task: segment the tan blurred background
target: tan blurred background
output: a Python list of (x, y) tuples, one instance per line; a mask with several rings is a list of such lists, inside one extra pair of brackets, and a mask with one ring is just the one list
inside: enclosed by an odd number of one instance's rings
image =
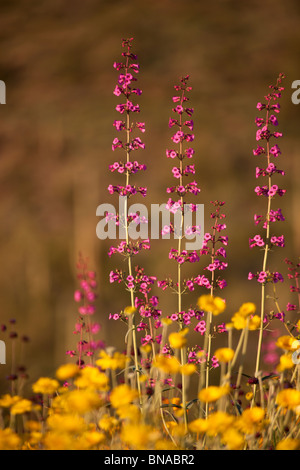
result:
[[(296, 259), (299, 254), (299, 146), (300, 107), (291, 103), (291, 83), (300, 77), (300, 5), (298, 0), (273, 1), (197, 0), (131, 0), (127, 2), (116, 0), (75, 0), (67, 2), (38, 0), (0, 0), (0, 78), (6, 82), (7, 104), (1, 107), (0, 142), (0, 324), (8, 324), (9, 319), (15, 318), (17, 331), (30, 337), (25, 360), (31, 378), (52, 374), (56, 366), (65, 361), (65, 350), (74, 348), (76, 338), (72, 334), (77, 315), (72, 295), (76, 285), (75, 265), (79, 251), (90, 258), (90, 268), (96, 270), (99, 283), (96, 319), (103, 325), (99, 338), (120, 348), (124, 346), (124, 326), (107, 321), (108, 314), (119, 311), (129, 300), (119, 286), (109, 284), (108, 275), (111, 269), (122, 266), (122, 258), (106, 256), (109, 244), (96, 238), (96, 207), (103, 202), (118, 202), (106, 190), (109, 183), (122, 183), (122, 177), (108, 172), (108, 165), (121, 157), (110, 150), (115, 133), (112, 122), (119, 117), (114, 109), (119, 100), (112, 94), (118, 75), (111, 64), (120, 59), (122, 37), (133, 37), (141, 68), (138, 85), (144, 92), (138, 101), (142, 111), (139, 119), (146, 122), (146, 150), (137, 152), (136, 158), (147, 165), (147, 173), (138, 176), (140, 185), (148, 185), (147, 204), (164, 202), (167, 198), (165, 187), (173, 184), (171, 170), (173, 163), (165, 158), (165, 149), (170, 146), (170, 131), (168, 127), (174, 85), (183, 74), (190, 74), (192, 87), (191, 104), (194, 108), (197, 181), (202, 190), (197, 202), (205, 204), (205, 229), (209, 228), (210, 200), (225, 200), (229, 238), (226, 298), (228, 303), (227, 319), (243, 301), (259, 301), (259, 289), (256, 283), (247, 281), (248, 271), (261, 269), (262, 254), (257, 250), (249, 251), (248, 238), (256, 233), (252, 214), (265, 211), (266, 200), (255, 196), (255, 166), (261, 163), (252, 156), (252, 148), (256, 146), (255, 133), (256, 102), (262, 100), (269, 84), (275, 81), (280, 71), (286, 74), (285, 92), (281, 101), (280, 130), (285, 134), (280, 143), (283, 154), (277, 165), (288, 173), (284, 178), (278, 177), (280, 186), (288, 189), (286, 196), (275, 202), (273, 208), (281, 207), (287, 221), (282, 225), (276, 225), (277, 235), (286, 235), (287, 247), (272, 253), (272, 265), (283, 274), (287, 273), (284, 256)], [(173, 265), (168, 259), (168, 245), (154, 240), (151, 253), (142, 254), (137, 260), (149, 274), (164, 278), (173, 272)], [(175, 296), (157, 291), (165, 315), (176, 309)], [(282, 308), (293, 299), (289, 292), (289, 280), (279, 290)], [(10, 373), (9, 364), (0, 366), (0, 380)], [(203, 290), (190, 295), (186, 302), (192, 304)], [(198, 275), (198, 266), (194, 265), (187, 272)]]

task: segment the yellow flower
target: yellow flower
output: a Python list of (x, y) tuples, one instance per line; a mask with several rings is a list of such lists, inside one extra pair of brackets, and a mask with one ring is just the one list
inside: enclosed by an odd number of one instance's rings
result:
[(253, 397), (253, 392), (247, 392), (245, 396), (246, 400), (250, 401)]
[(238, 312), (232, 316), (231, 321), (234, 328), (238, 330), (246, 328), (247, 324), (247, 318)]
[(211, 312), (214, 316), (218, 315), (224, 311), (226, 307), (226, 303), (223, 299), (219, 297), (215, 297), (211, 295), (202, 295), (198, 300), (198, 305), (200, 309), (205, 311), (207, 312)]
[(107, 414), (105, 414), (98, 422), (99, 427), (105, 431), (109, 431), (112, 432), (118, 427), (119, 423), (119, 421), (114, 417)]
[(148, 354), (152, 351), (152, 348), (150, 344), (144, 344), (146, 345), (142, 345), (140, 348), (140, 351), (145, 354), (147, 355)]
[(186, 328), (178, 332), (174, 332), (169, 335), (169, 342), (171, 347), (175, 349), (179, 349), (183, 348), (186, 344), (187, 343), (187, 339), (185, 337), (188, 331), (188, 329)]
[(79, 372), (79, 368), (78, 365), (74, 364), (64, 364), (59, 367), (56, 372), (56, 376), (58, 379), (59, 380), (64, 381), (74, 377)]
[(193, 363), (187, 363), (180, 367), (180, 373), (187, 376), (191, 375), (196, 372), (197, 368), (195, 364)]
[(149, 425), (143, 424), (133, 424), (125, 424), (122, 429), (121, 434), (121, 440), (131, 447), (135, 449), (142, 450), (147, 449), (149, 445), (154, 442), (160, 437), (160, 433)]
[(30, 412), (32, 408), (32, 403), (30, 400), (24, 399), (22, 399), (18, 401), (11, 407), (11, 414), (13, 415), (22, 414), (28, 412)]
[(284, 335), (284, 336), (279, 337), (276, 343), (277, 346), (282, 349), (288, 351), (293, 351), (297, 350), (299, 346), (297, 340), (296, 341), (294, 337), (288, 335)]
[(50, 429), (60, 432), (74, 433), (78, 433), (83, 432), (86, 428), (86, 423), (84, 419), (80, 416), (76, 414), (66, 414), (62, 415), (54, 414), (49, 416), (47, 420), (47, 424)]
[(175, 437), (182, 437), (186, 434), (185, 425), (183, 424), (178, 424), (177, 422), (173, 421), (169, 421), (167, 422), (166, 423), (167, 427), (170, 432), (171, 435)]
[(74, 382), (75, 385), (80, 388), (89, 388), (101, 391), (107, 391), (109, 388), (109, 379), (105, 373), (99, 371), (99, 369), (95, 367), (88, 366), (83, 369), (81, 369), (80, 374)]
[(128, 405), (132, 402), (138, 397), (138, 393), (137, 390), (131, 388), (127, 385), (125, 383), (114, 388), (111, 393), (110, 398), (111, 403), (114, 408), (117, 408)]
[(0, 450), (17, 450), (21, 444), (21, 440), (19, 436), (9, 428), (4, 429), (4, 430), (0, 429)]
[(40, 422), (32, 420), (27, 420), (24, 424), (26, 430), (32, 432), (42, 431), (41, 430), (42, 427), (41, 422)]
[(224, 385), (226, 386), (210, 386), (201, 390), (198, 395), (199, 400), (202, 402), (208, 403), (213, 402), (218, 400), (223, 396), (228, 394), (230, 390), (230, 386), (228, 385)]
[(8, 408), (10, 407), (20, 400), (21, 400), (21, 397), (17, 396), (18, 395), (12, 396), (8, 394), (4, 394), (0, 399), (0, 407)]
[(154, 361), (153, 362), (153, 366), (159, 369), (168, 374), (175, 374), (179, 372), (181, 366), (178, 360), (173, 356), (168, 357), (168, 356), (161, 355), (157, 355)]
[(74, 440), (73, 436), (70, 434), (62, 433), (58, 433), (54, 431), (49, 431), (45, 436), (43, 440), (43, 442), (47, 450), (69, 450), (72, 448), (72, 444)]
[(125, 368), (127, 363), (130, 359), (125, 355), (118, 352), (115, 352), (112, 356), (108, 354), (104, 351), (102, 350), (99, 355), (100, 358), (96, 361), (96, 365), (100, 367), (100, 368), (104, 370), (109, 369), (114, 370), (119, 369), (123, 369)]
[(29, 444), (32, 446), (34, 446), (38, 444), (42, 441), (43, 437), (43, 433), (41, 432), (36, 431), (32, 431), (30, 434), (29, 440)]
[(217, 412), (210, 414), (207, 420), (208, 422), (207, 430), (207, 434), (210, 436), (214, 436), (218, 434), (223, 434), (233, 423), (235, 419), (234, 417), (224, 412), (218, 411)]
[(237, 420), (236, 425), (239, 430), (246, 434), (251, 434), (261, 427), (265, 414), (265, 410), (260, 407), (249, 408), (244, 410), (242, 414)]
[(218, 360), (219, 362), (226, 363), (230, 362), (233, 359), (234, 355), (234, 351), (233, 349), (224, 347), (225, 348), (220, 348), (216, 350), (214, 354)]
[(287, 389), (281, 390), (278, 394), (276, 398), (276, 404), (277, 404), (282, 407), (291, 409), (295, 408), (300, 405), (300, 391), (293, 389), (289, 388)]
[(127, 306), (124, 310), (124, 313), (127, 315), (132, 315), (138, 310), (135, 307), (131, 306)]
[(84, 414), (95, 409), (101, 407), (102, 401), (98, 394), (92, 390), (72, 390), (63, 396), (61, 403), (63, 405), (66, 412), (76, 412), (80, 414)]
[(106, 440), (106, 437), (104, 433), (93, 430), (90, 430), (85, 432), (77, 438), (72, 447), (75, 450), (88, 450), (102, 443)]
[(253, 331), (254, 330), (258, 330), (256, 329), (260, 328), (261, 322), (261, 320), (259, 316), (258, 315), (254, 315), (249, 319), (249, 323), (248, 326), (249, 330)]
[(276, 449), (281, 451), (284, 450), (299, 450), (300, 448), (300, 439), (287, 438), (282, 440), (277, 444)]
[(245, 441), (242, 435), (235, 429), (231, 427), (227, 429), (226, 429), (222, 436), (222, 440), (221, 438), (222, 443), (226, 445), (229, 450), (240, 450), (244, 447), (245, 443)]
[(118, 415), (121, 420), (125, 420), (125, 419), (136, 423), (140, 420), (141, 416), (141, 412), (139, 407), (133, 404), (128, 404), (130, 405), (125, 405), (119, 406), (116, 410)]
[(204, 433), (207, 431), (208, 427), (208, 420), (200, 418), (190, 422), (189, 425), (189, 430), (194, 433)]
[(235, 313), (231, 319), (234, 328), (238, 330), (246, 328), (248, 324), (249, 331), (250, 330), (255, 330), (259, 328), (261, 323), (261, 319), (258, 315), (254, 315), (249, 318), (249, 315), (245, 315), (245, 311), (241, 313), (240, 309), (239, 311)]
[(34, 393), (38, 393), (51, 395), (56, 392), (59, 387), (59, 383), (57, 380), (46, 377), (41, 377), (33, 384), (32, 388), (34, 392)]
[(256, 306), (254, 303), (250, 302), (245, 302), (247, 303), (243, 303), (239, 309), (238, 313), (243, 316), (246, 317), (247, 317), (254, 314), (256, 310)]
[(158, 439), (155, 443), (155, 450), (180, 450), (180, 448), (178, 448), (178, 446), (168, 439)]
[(277, 365), (277, 370), (278, 372), (282, 372), (285, 370), (293, 368), (295, 365), (294, 361), (293, 363), (292, 355), (290, 354), (283, 354), (280, 358), (280, 362), (278, 366)]

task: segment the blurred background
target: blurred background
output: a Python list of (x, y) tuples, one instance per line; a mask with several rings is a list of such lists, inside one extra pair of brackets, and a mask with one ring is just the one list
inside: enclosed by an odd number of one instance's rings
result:
[[(257, 234), (252, 215), (266, 211), (266, 200), (255, 195), (255, 167), (262, 163), (251, 154), (256, 145), (255, 132), (256, 103), (261, 101), (280, 72), (286, 75), (279, 119), (280, 130), (285, 136), (280, 142), (283, 155), (276, 163), (287, 175), (276, 178), (280, 187), (287, 189), (286, 197), (275, 200), (273, 208), (281, 207), (287, 221), (275, 227), (278, 235), (285, 234), (287, 246), (270, 254), (271, 266), (286, 276), (287, 268), (283, 261), (286, 256), (297, 261), (300, 252), (299, 181), (300, 106), (291, 103), (292, 82), (300, 78), (300, 4), (298, 0), (273, 1), (199, 0), (128, 0), (73, 0), (68, 2), (39, 0), (0, 0), (0, 79), (5, 81), (7, 92), (6, 105), (0, 107), (0, 323), (30, 338), (24, 359), (31, 381), (40, 375), (53, 375), (56, 367), (66, 361), (66, 350), (74, 348), (77, 338), (73, 333), (78, 313), (72, 295), (77, 286), (75, 265), (80, 251), (89, 261), (89, 268), (97, 272), (98, 292), (96, 319), (103, 325), (99, 337), (108, 344), (123, 349), (125, 326), (108, 320), (108, 315), (119, 311), (130, 302), (127, 294), (121, 286), (109, 283), (109, 271), (123, 266), (122, 258), (106, 256), (110, 242), (99, 240), (96, 235), (96, 207), (105, 202), (117, 204), (117, 197), (108, 195), (107, 184), (123, 184), (122, 176), (109, 173), (108, 164), (123, 157), (110, 149), (116, 133), (112, 123), (119, 116), (114, 107), (120, 102), (112, 93), (118, 76), (112, 62), (121, 60), (121, 38), (134, 37), (134, 46), (141, 68), (137, 85), (144, 91), (137, 101), (142, 109), (138, 119), (146, 122), (145, 150), (136, 153), (135, 158), (147, 165), (147, 172), (138, 175), (138, 184), (148, 186), (148, 198), (136, 198), (135, 202), (162, 203), (167, 200), (166, 187), (173, 184), (171, 169), (174, 162), (165, 158), (165, 150), (171, 144), (168, 120), (171, 115), (173, 87), (182, 75), (189, 74), (192, 88), (190, 105), (194, 107), (196, 179), (202, 191), (196, 202), (205, 204), (205, 231), (210, 227), (210, 200), (224, 200), (229, 244), (227, 253), (228, 269), (224, 273), (229, 286), (222, 292), (229, 305), (222, 321), (227, 321), (244, 301), (260, 302), (260, 286), (247, 280), (248, 272), (261, 270), (262, 252), (249, 249), (249, 237)], [(168, 258), (169, 243), (153, 240), (151, 252), (142, 253), (136, 260), (150, 274), (162, 279), (173, 274), (174, 265)], [(176, 298), (168, 292), (156, 291), (165, 316), (176, 310)], [(7, 342), (7, 365), (0, 365), (1, 389), (10, 372), (11, 352), (8, 333), (0, 332), (1, 338)], [(278, 287), (279, 302), (283, 311), (287, 302), (295, 302), (287, 280)], [(187, 268), (187, 275), (201, 274), (205, 261)], [(199, 289), (188, 296), (187, 303), (192, 304), (204, 291)]]

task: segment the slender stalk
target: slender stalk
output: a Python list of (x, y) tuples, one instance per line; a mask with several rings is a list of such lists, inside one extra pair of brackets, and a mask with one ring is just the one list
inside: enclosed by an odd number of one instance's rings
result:
[[(136, 336), (135, 313), (129, 316), (129, 329), (132, 333), (132, 338), (134, 354), (134, 358), (136, 378), (137, 385), (139, 396), (139, 402), (142, 406), (142, 400), (141, 389), (139, 379), (139, 375), (140, 371), (139, 367), (138, 356), (137, 340)], [(130, 140), (130, 122), (129, 111), (127, 111), (126, 118), (126, 159), (128, 163), (130, 160), (129, 146)], [(129, 246), (129, 227), (127, 215), (128, 211), (128, 199), (129, 198), (125, 197), (124, 202), (124, 219), (125, 227), (126, 245)], [(127, 260), (128, 258), (128, 273), (131, 277), (133, 272), (132, 263), (131, 254), (129, 254)], [(134, 308), (135, 307), (134, 296), (134, 288), (132, 287), (128, 290), (130, 290), (130, 299), (131, 307)], [(130, 174), (128, 170), (126, 172), (126, 186), (128, 186), (130, 181)], [(131, 346), (131, 340), (128, 343), (128, 350)], [(126, 72), (128, 67), (126, 63)], [(128, 351), (131, 355), (131, 350)], [(127, 60), (128, 63), (128, 57)]]
[[(265, 295), (266, 285), (263, 281), (261, 289), (261, 295), (260, 318), (259, 336), (258, 340), (256, 361), (255, 370), (254, 376), (257, 378), (260, 366), (260, 362), (262, 345), (264, 325), (265, 305)], [(264, 250), (264, 255), (263, 260), (262, 271), (266, 271), (268, 257), (268, 253), (270, 249), (269, 245), (270, 241), (270, 219), (271, 201), (272, 197), (268, 194), (267, 210), (266, 219), (266, 240)], [(269, 140), (267, 140), (267, 158), (268, 166), (270, 163), (270, 147)], [(272, 185), (271, 177), (269, 174), (268, 179), (268, 185), (269, 193)], [(253, 396), (252, 405), (254, 404), (256, 392), (256, 384), (254, 384)], [(266, 117), (266, 122), (268, 122), (269, 116), (269, 110), (267, 110)]]
[[(181, 267), (181, 263), (178, 263), (177, 275), (178, 289), (178, 311), (180, 316), (179, 318), (180, 330), (184, 329), (183, 328), (183, 320), (181, 312), (182, 310), (182, 290)], [(187, 411), (186, 407), (187, 403), (186, 396), (186, 379), (184, 374), (182, 372), (181, 376), (182, 388), (182, 404), (184, 411), (184, 423), (185, 429), (187, 432)], [(180, 230), (178, 242), (178, 254), (180, 255), (182, 248), (182, 244), (184, 225), (184, 200), (182, 195), (180, 199), (181, 203), (181, 209)], [(179, 144), (180, 166), (180, 186), (184, 185), (183, 184), (183, 147), (181, 140)], [(182, 347), (180, 351), (180, 360), (182, 367), (186, 362), (186, 348)], [(179, 128), (182, 132), (182, 114), (180, 114)], [(184, 93), (184, 89), (182, 92), (181, 102), (183, 105)]]

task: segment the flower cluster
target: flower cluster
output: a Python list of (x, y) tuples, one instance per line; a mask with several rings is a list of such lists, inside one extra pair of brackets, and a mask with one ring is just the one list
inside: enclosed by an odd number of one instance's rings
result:
[(210, 262), (204, 269), (211, 272), (211, 279), (210, 284), (205, 287), (210, 288), (212, 294), (216, 286), (223, 290), (227, 284), (226, 280), (215, 274), (219, 271), (223, 271), (228, 267), (228, 263), (222, 260), (227, 256), (225, 247), (228, 245), (228, 236), (220, 234), (226, 229), (226, 224), (220, 222), (227, 216), (221, 212), (221, 208), (224, 206), (225, 202), (221, 201), (211, 201), (211, 203), (216, 209), (211, 213), (210, 217), (214, 222), (210, 232), (205, 233), (203, 246), (200, 251), (200, 255), (206, 255), (210, 256)]
[(257, 127), (256, 140), (261, 143), (253, 150), (253, 155), (263, 157), (266, 161), (266, 168), (256, 167), (256, 178), (263, 177), (267, 178), (267, 184), (256, 186), (255, 193), (259, 196), (264, 196), (268, 198), (268, 208), (265, 216), (254, 214), (255, 225), (259, 225), (263, 221), (262, 225), (266, 235), (257, 234), (249, 239), (250, 248), (256, 247), (260, 247), (264, 249), (265, 255), (264, 270), (255, 274), (249, 273), (248, 279), (256, 278), (258, 282), (262, 283), (269, 282), (277, 282), (283, 278), (279, 273), (267, 273), (266, 266), (267, 253), (272, 246), (285, 247), (284, 236), (282, 235), (278, 236), (270, 234), (270, 226), (275, 222), (285, 220), (280, 209), (275, 210), (271, 209), (271, 201), (277, 196), (281, 197), (286, 193), (286, 189), (281, 189), (278, 184), (274, 184), (272, 178), (276, 173), (282, 175), (286, 173), (282, 170), (278, 169), (271, 159), (276, 158), (281, 154), (281, 149), (277, 143), (272, 145), (272, 139), (277, 139), (282, 137), (282, 133), (274, 130), (278, 125), (278, 120), (275, 114), (279, 115), (280, 107), (278, 101), (281, 97), (281, 93), (284, 89), (281, 85), (284, 75), (280, 74), (275, 85), (270, 86), (271, 91), (265, 96), (265, 103), (258, 102), (257, 108), (260, 112), (265, 111), (265, 117), (257, 117), (255, 121)]
[(96, 272), (88, 269), (88, 262), (80, 255), (77, 265), (78, 274), (77, 275), (79, 286), (74, 293), (74, 299), (78, 306), (78, 319), (75, 325), (74, 334), (79, 336), (79, 340), (77, 344), (77, 350), (68, 350), (67, 353), (70, 357), (78, 356), (78, 364), (82, 366), (84, 362), (83, 356), (92, 357), (96, 350), (102, 349), (104, 347), (104, 343), (99, 340), (95, 340), (94, 337), (100, 330), (100, 324), (96, 322), (91, 322), (91, 317), (95, 314), (96, 308), (95, 304), (97, 297), (96, 288), (97, 290)]

